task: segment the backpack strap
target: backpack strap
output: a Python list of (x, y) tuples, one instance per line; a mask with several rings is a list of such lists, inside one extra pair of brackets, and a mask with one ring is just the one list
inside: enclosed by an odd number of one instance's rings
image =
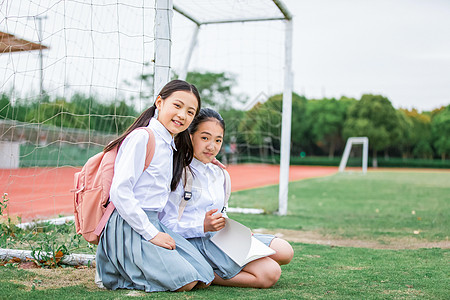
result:
[[(148, 168), (151, 162), (155, 152), (155, 144), (156, 146), (155, 137), (153, 131), (148, 127), (141, 127), (136, 129), (144, 129), (148, 132), (149, 136), (149, 139), (147, 143), (146, 152), (145, 164), (144, 167), (143, 172)], [(114, 204), (108, 200), (107, 204), (106, 209), (95, 230), (94, 229), (94, 234), (98, 236), (100, 236), (100, 235), (104, 228), (115, 208)]]
[[(191, 199), (192, 195), (193, 176), (191, 170), (187, 167), (183, 171), (181, 180), (184, 182), (184, 195), (181, 200), (178, 212), (178, 221), (180, 220), (182, 215), (189, 200)], [(231, 193), (231, 181), (229, 173), (225, 169), (221, 169), (224, 175), (224, 205), (220, 213), (225, 213), (227, 209), (229, 200)]]
[(221, 212), (223, 213), (226, 212), (228, 206), (228, 202), (231, 195), (231, 181), (229, 173), (224, 169), (221, 169), (223, 172), (225, 180), (224, 181), (224, 187), (225, 193), (224, 206)]
[(181, 181), (184, 182), (184, 194), (181, 200), (178, 211), (178, 220), (180, 220), (182, 215), (189, 200), (191, 199), (192, 195), (193, 176), (191, 171), (189, 167), (186, 167), (183, 172), (182, 175)]
[(148, 127), (142, 127), (137, 129), (144, 129), (148, 132), (149, 136), (149, 139), (147, 144), (146, 155), (144, 170), (145, 171), (149, 166), (151, 162), (155, 152), (155, 146), (156, 142), (155, 141), (155, 137), (153, 131)]

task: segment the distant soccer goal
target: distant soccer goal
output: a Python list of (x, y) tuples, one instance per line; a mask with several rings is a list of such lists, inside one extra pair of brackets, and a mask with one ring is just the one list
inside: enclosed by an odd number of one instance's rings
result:
[(345, 169), (350, 155), (351, 151), (353, 145), (358, 145), (362, 144), (362, 170), (363, 174), (367, 174), (368, 158), (368, 151), (369, 139), (366, 137), (351, 137), (347, 140), (346, 144), (342, 158), (339, 167), (339, 172), (344, 172)]

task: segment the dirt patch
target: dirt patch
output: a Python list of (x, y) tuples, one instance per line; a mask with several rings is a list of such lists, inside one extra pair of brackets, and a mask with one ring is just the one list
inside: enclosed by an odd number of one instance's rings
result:
[(42, 290), (47, 289), (55, 289), (70, 286), (80, 285), (83, 286), (89, 290), (99, 290), (94, 281), (95, 273), (95, 268), (82, 268), (78, 269), (72, 268), (67, 268), (63, 269), (27, 269), (33, 273), (37, 275), (33, 278), (20, 280), (15, 283), (24, 285), (31, 290), (32, 289)]
[(333, 246), (366, 248), (379, 249), (394, 249), (392, 250), (407, 249), (434, 248), (450, 249), (450, 241), (444, 241), (432, 242), (420, 240), (413, 238), (393, 238), (385, 237), (376, 241), (369, 240), (346, 239), (333, 236), (327, 236), (315, 231), (303, 231), (283, 229), (272, 230), (262, 229), (257, 229), (253, 232), (258, 233), (274, 234), (276, 236), (291, 242), (297, 242), (309, 244), (316, 244)]

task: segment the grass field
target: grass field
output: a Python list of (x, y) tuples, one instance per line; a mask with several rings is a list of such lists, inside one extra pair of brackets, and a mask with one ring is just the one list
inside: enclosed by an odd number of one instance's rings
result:
[(359, 173), (343, 173), (328, 177), (311, 179), (290, 183), (289, 190), (288, 216), (281, 218), (271, 213), (277, 209), (278, 187), (270, 186), (264, 188), (233, 193), (229, 206), (250, 207), (265, 209), (269, 214), (264, 216), (252, 215), (235, 215), (234, 218), (252, 228), (267, 228), (272, 229), (281, 228), (310, 231), (315, 230), (325, 235), (330, 235), (339, 237), (378, 240), (397, 238), (410, 238), (427, 241), (437, 241), (448, 240), (450, 233), (450, 172), (413, 172), (394, 171), (390, 172), (370, 172), (364, 176)]
[[(282, 217), (271, 214), (277, 207), (278, 188), (273, 186), (233, 193), (230, 206), (265, 208), (268, 213), (264, 215), (229, 214), (235, 219), (256, 230), (262, 229), (275, 232), (287, 229), (299, 237), (313, 232), (319, 237), (325, 237), (332, 241), (346, 240), (355, 242), (354, 247), (344, 247), (299, 243), (292, 243), (295, 251), (294, 260), (288, 265), (282, 267), (283, 272), (280, 281), (272, 288), (267, 290), (232, 288), (214, 286), (207, 289), (179, 294), (166, 293), (148, 294), (135, 291), (105, 291), (96, 289), (93, 283), (93, 270), (72, 268), (23, 270), (11, 265), (0, 268), (0, 299), (45, 299), (49, 298), (74, 299), (115, 299), (130, 296), (163, 299), (220, 299), (224, 298), (252, 299), (448, 299), (450, 280), (449, 250), (450, 220), (450, 172), (370, 172), (364, 176), (358, 173), (348, 173), (290, 183), (289, 215)], [(369, 241), (381, 246), (373, 248), (392, 248), (396, 250), (361, 248), (360, 241)], [(424, 244), (441, 246), (432, 248), (420, 248)]]

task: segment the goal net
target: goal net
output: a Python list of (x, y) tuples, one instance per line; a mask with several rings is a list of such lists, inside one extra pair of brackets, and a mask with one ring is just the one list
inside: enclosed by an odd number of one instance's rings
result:
[[(0, 8), (0, 85), (0, 192), (8, 194), (8, 214), (21, 216), (23, 221), (71, 214), (73, 210), (70, 190), (74, 173), (91, 156), (128, 127), (138, 114), (154, 102), (154, 92), (158, 87), (153, 81), (158, 64), (156, 56), (158, 38), (155, 34), (158, 1), (107, 0), (97, 1), (4, 0)], [(174, 10), (162, 10), (172, 22), (170, 37), (171, 49), (166, 67), (170, 70), (170, 76), (190, 77), (194, 73), (222, 73), (231, 80), (230, 94), (213, 94), (204, 106), (211, 106), (224, 112), (227, 129), (223, 157), (229, 163), (254, 161), (279, 163), (282, 131), (281, 102), (269, 98), (285, 93), (285, 18), (278, 1), (174, 1)], [(196, 34), (195, 47), (191, 46)]]

